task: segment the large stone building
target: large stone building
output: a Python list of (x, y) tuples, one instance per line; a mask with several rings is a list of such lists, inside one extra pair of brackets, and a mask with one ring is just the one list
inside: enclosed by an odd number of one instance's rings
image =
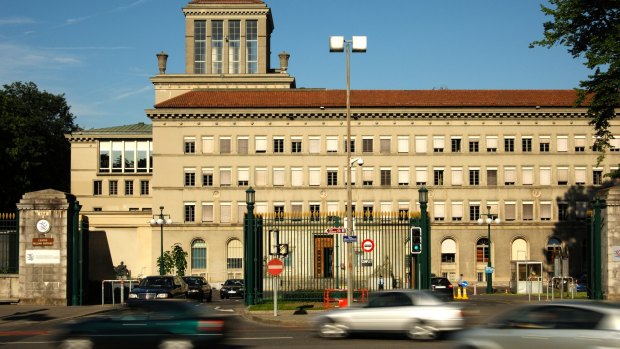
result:
[(354, 157), (363, 159), (363, 165), (352, 169), (353, 210), (365, 213), (419, 211), (418, 188), (428, 187), (432, 233), (431, 272), (457, 280), (460, 273), (471, 283), (484, 282), (489, 250), (487, 224), (476, 223), (488, 213), (500, 217), (491, 227), (491, 255), (495, 285), (507, 285), (512, 278), (512, 260), (542, 261), (546, 276), (553, 274), (555, 260), (567, 257), (573, 277), (586, 272), (586, 218), (593, 192), (605, 184), (605, 174), (617, 168), (620, 145), (620, 125), (614, 120), (610, 129), (617, 135), (605, 160), (597, 165), (597, 153), (591, 149), (594, 138), (585, 107), (574, 107), (575, 92), (570, 90), (448, 90), (411, 91), (389, 90), (353, 90), (351, 95), (352, 129), (350, 143), (346, 142), (345, 90), (301, 89), (288, 71), (288, 53), (281, 53), (279, 68), (270, 68), (270, 35), (274, 28), (269, 7), (261, 0), (191, 0), (184, 9), (186, 34), (185, 73), (166, 74), (165, 54), (160, 53), (160, 73), (152, 78), (155, 91), (155, 106), (145, 111), (153, 126), (143, 124), (77, 132), (67, 137), (72, 143), (72, 191), (83, 206), (82, 213), (89, 216), (95, 259), (91, 278), (106, 278), (113, 266), (125, 261), (134, 276), (158, 273), (156, 262), (161, 250), (160, 226), (148, 222), (162, 211), (173, 220), (164, 226), (163, 243), (165, 249), (178, 242), (188, 253), (188, 273), (205, 275), (213, 283), (243, 275), (243, 215), (246, 211), (245, 190), (250, 186), (256, 190), (256, 212), (343, 212), (346, 208), (347, 143)]

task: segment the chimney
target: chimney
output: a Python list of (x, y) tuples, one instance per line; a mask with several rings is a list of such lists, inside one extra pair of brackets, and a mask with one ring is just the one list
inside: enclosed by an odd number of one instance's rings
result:
[(167, 54), (163, 51), (162, 51), (156, 55), (158, 60), (158, 66), (160, 75), (161, 74), (165, 74), (167, 63), (168, 54)]
[(284, 51), (279, 54), (280, 64), (280, 73), (284, 74), (287, 73), (288, 67), (288, 63), (290, 56), (286, 51)]

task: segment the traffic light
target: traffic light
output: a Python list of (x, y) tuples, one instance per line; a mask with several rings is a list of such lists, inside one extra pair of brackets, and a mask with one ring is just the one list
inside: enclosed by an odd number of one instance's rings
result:
[(422, 231), (420, 227), (412, 227), (411, 230), (411, 253), (414, 254), (420, 254), (422, 251)]

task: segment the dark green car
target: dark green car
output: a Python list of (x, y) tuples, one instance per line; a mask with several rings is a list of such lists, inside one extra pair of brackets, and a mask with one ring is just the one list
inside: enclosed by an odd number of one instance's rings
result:
[(150, 300), (148, 301), (134, 301), (121, 308), (104, 312), (68, 323), (59, 329), (57, 337), (60, 349), (71, 348), (161, 348), (197, 348), (219, 342), (225, 337), (229, 316), (220, 313), (198, 302), (182, 300)]

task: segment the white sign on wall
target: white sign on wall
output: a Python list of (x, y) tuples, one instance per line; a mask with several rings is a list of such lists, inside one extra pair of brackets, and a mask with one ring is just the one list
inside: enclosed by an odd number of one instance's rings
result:
[(612, 249), (612, 261), (615, 262), (620, 262), (620, 246), (612, 246), (611, 251)]
[(26, 258), (26, 264), (60, 264), (60, 250), (49, 250), (40, 249), (36, 250), (26, 250), (25, 256)]

